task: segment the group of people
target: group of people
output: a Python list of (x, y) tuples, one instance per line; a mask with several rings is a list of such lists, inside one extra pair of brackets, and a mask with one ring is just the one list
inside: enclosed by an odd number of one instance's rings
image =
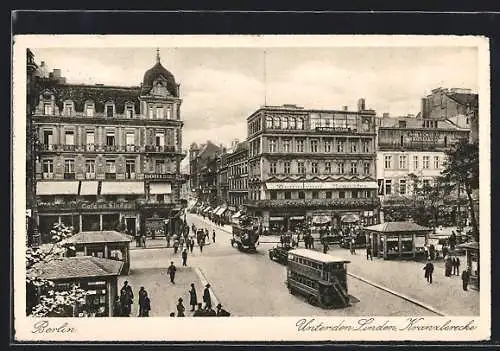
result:
[[(210, 292), (210, 284), (206, 283), (203, 293), (202, 302), (198, 302), (197, 291), (193, 282), (189, 291), (190, 298), (189, 303), (191, 307), (190, 312), (193, 312), (193, 317), (218, 316), (227, 317), (231, 314), (225, 310), (220, 303), (216, 306), (216, 310), (213, 309), (212, 304), (212, 300)], [(172, 312), (170, 314), (171, 317), (185, 317), (185, 308), (182, 297), (179, 297), (176, 308), (178, 313)]]
[[(450, 277), (453, 275), (459, 275), (460, 262), (457, 256), (449, 257), (445, 258), (445, 276)], [(429, 258), (427, 262), (423, 268), (424, 272), (424, 276), (428, 283), (432, 285), (433, 279), (434, 265)], [(462, 286), (464, 291), (467, 291), (470, 278), (470, 267), (468, 267), (462, 271), (461, 277), (462, 281)]]
[[(120, 290), (120, 296), (117, 296), (113, 307), (113, 316), (118, 317), (130, 317), (134, 296), (131, 286), (130, 286), (126, 280)], [(151, 309), (151, 302), (147, 292), (144, 287), (141, 286), (138, 294), (138, 298), (139, 310), (138, 317), (148, 317)]]

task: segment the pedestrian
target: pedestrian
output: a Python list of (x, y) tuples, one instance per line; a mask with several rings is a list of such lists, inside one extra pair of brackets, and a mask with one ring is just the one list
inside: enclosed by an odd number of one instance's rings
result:
[(442, 248), (443, 259), (445, 260), (448, 255), (448, 250), (447, 246), (443, 245)]
[(211, 307), (211, 297), (209, 287), (210, 289), (210, 284), (206, 284), (204, 291), (203, 297), (203, 301), (205, 304), (205, 309), (210, 309)]
[(141, 236), (142, 245), (145, 249), (146, 247), (146, 236), (144, 235)]
[(191, 312), (195, 311), (195, 307), (196, 307), (198, 303), (197, 300), (197, 295), (194, 283), (191, 283), (191, 289), (189, 290), (190, 298), (190, 306), (192, 306)]
[(208, 229), (205, 228), (205, 234), (203, 240), (205, 244), (207, 242), (207, 238), (209, 242), (209, 233)]
[(326, 242), (327, 241), (324, 241), (323, 246), (323, 252), (325, 255), (328, 251), (328, 246)]
[(138, 298), (139, 310), (138, 317), (142, 317), (143, 315), (144, 309), (143, 311), (144, 304), (144, 300), (146, 294), (147, 296), (147, 292), (146, 292), (144, 287), (142, 285), (138, 293)]
[(175, 312), (171, 312), (169, 316), (171, 317), (175, 317)]
[(213, 243), (215, 243), (216, 234), (214, 229), (212, 235)]
[(366, 255), (367, 261), (368, 259), (373, 260), (372, 249), (371, 251), (371, 246), (367, 246), (366, 253)]
[(191, 238), (190, 243), (190, 252), (193, 253), (193, 251), (195, 243), (194, 238)]
[(174, 284), (175, 284), (175, 280), (176, 268), (172, 260), (171, 263), (167, 270), (168, 275), (169, 273), (171, 283)]
[(134, 295), (133, 294), (132, 288), (128, 285), (128, 281), (125, 281), (120, 291), (120, 300), (122, 305), (122, 309), (123, 315), (129, 317), (131, 312), (131, 306), (133, 302)]
[(179, 246), (179, 242), (176, 238), (173, 245), (174, 247), (174, 254), (177, 254)]
[(350, 254), (353, 255), (353, 242), (351, 241), (349, 241), (349, 246)]
[(351, 239), (352, 247), (352, 254), (355, 255), (356, 255), (355, 246), (355, 239), (353, 238)]
[(204, 241), (204, 239), (199, 242), (200, 253), (204, 252), (203, 251)]
[(142, 309), (143, 310), (142, 317), (149, 317), (149, 312), (151, 309), (150, 303), (150, 299), (148, 296), (147, 292), (145, 290), (144, 295), (144, 297)]
[(456, 274), (458, 277), (460, 270), (460, 258), (459, 260), (458, 256), (455, 256), (455, 266)]
[(170, 248), (170, 242), (171, 238), (170, 234), (167, 234), (166, 236), (167, 244), (167, 248)]
[(230, 313), (224, 309), (222, 309), (222, 305), (220, 303), (216, 306), (217, 312), (216, 310), (216, 315), (219, 317), (229, 317), (230, 315)]
[(462, 273), (462, 277), (461, 275), (463, 286), (463, 290), (466, 291), (468, 290), (468, 285), (470, 278), (470, 269), (468, 266), (467, 269), (465, 269)]
[(120, 297), (116, 296), (113, 306), (113, 316), (116, 317), (123, 317), (122, 306), (120, 299)]
[(185, 247), (182, 252), (182, 266), (187, 266), (187, 259), (188, 255), (187, 250)]
[(424, 269), (425, 273), (425, 275), (424, 275), (427, 281), (431, 284), (432, 284), (432, 276), (434, 268), (434, 267), (431, 261), (429, 259), (426, 264), (423, 269)]
[(183, 299), (181, 298), (178, 299), (177, 310), (177, 317), (185, 317), (184, 313), (185, 309), (182, 302), (183, 302)]
[(452, 268), (452, 260), (450, 256), (448, 255), (444, 258), (445, 262), (445, 275), (446, 277), (450, 277), (451, 276)]

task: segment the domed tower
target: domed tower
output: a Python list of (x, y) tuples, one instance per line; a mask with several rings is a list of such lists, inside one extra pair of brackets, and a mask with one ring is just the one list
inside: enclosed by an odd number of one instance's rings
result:
[(157, 50), (156, 63), (154, 66), (145, 72), (141, 89), (141, 95), (147, 95), (166, 96), (179, 97), (179, 85), (175, 82), (175, 78), (173, 74), (165, 68), (163, 66), (160, 61), (159, 50)]

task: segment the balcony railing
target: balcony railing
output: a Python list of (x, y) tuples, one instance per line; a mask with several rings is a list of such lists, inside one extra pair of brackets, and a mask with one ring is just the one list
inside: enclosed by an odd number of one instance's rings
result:
[(270, 208), (297, 207), (301, 208), (318, 207), (318, 208), (325, 207), (336, 208), (334, 207), (345, 208), (373, 208), (379, 205), (379, 198), (337, 198), (335, 199), (292, 199), (270, 200), (248, 200), (247, 204), (251, 206)]
[(172, 145), (160, 146), (150, 145), (146, 145), (145, 147), (145, 151), (148, 152), (176, 152), (176, 147)]
[(103, 145), (91, 144), (77, 145), (55, 144), (40, 144), (40, 151), (67, 152), (81, 151), (94, 152), (145, 152), (158, 153), (173, 152), (186, 153), (181, 150), (176, 148), (177, 147), (173, 145), (163, 146), (145, 145), (147, 146), (131, 145)]
[(39, 210), (54, 211), (60, 210), (81, 211), (87, 211), (105, 209), (111, 209), (115, 210), (126, 209), (136, 209), (136, 201), (77, 201), (55, 202), (43, 202), (39, 201), (37, 204)]

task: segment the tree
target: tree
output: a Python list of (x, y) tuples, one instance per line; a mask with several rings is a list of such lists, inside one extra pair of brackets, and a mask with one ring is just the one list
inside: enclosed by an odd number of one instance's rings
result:
[(50, 316), (62, 316), (73, 315), (73, 305), (85, 302), (86, 291), (75, 285), (71, 286), (69, 290), (63, 291), (56, 291), (54, 282), (36, 276), (36, 271), (37, 265), (49, 262), (53, 260), (60, 259), (64, 257), (68, 249), (74, 249), (71, 244), (66, 243), (65, 240), (73, 235), (73, 227), (67, 227), (63, 224), (55, 223), (51, 231), (51, 239), (52, 243), (47, 247), (29, 247), (26, 251), (26, 314), (37, 317)]
[(469, 143), (467, 140), (462, 140), (453, 146), (453, 148), (447, 152), (447, 159), (445, 163), (445, 168), (442, 173), (442, 175), (448, 182), (457, 184), (464, 189), (467, 195), (469, 207), (471, 215), (471, 221), (473, 229), (473, 234), (476, 241), (479, 241), (479, 229), (474, 206), (473, 191), (479, 189), (479, 146), (478, 142)]

